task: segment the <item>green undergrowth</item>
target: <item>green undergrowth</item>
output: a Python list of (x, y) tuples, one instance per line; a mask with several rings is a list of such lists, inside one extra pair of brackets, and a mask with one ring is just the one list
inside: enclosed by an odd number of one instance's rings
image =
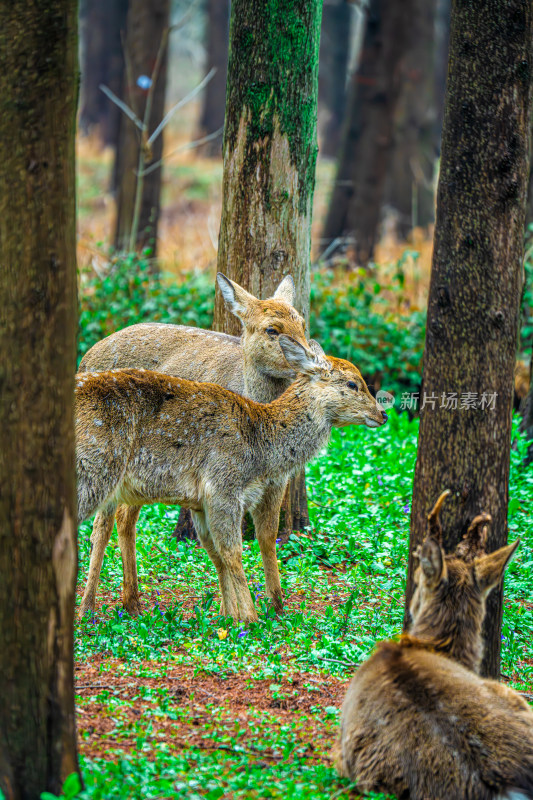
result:
[[(137, 555), (144, 613), (132, 620), (120, 607), (122, 569), (116, 536), (111, 539), (103, 569), (100, 591), (107, 599), (95, 617), (80, 622), (76, 634), (76, 661), (90, 663), (95, 656), (106, 657), (99, 669), (156, 678), (179, 665), (189, 665), (197, 675), (215, 675), (222, 681), (233, 675), (246, 675), (249, 680), (268, 679), (274, 693), (296, 673), (335, 676), (347, 681), (355, 666), (369, 656), (377, 641), (399, 634), (402, 623), (411, 493), (419, 423), (393, 411), (386, 426), (376, 430), (354, 427), (334, 431), (329, 447), (306, 469), (312, 527), (305, 536), (291, 538), (279, 551), (283, 588), (287, 603), (284, 614), (276, 618), (266, 604), (258, 543), (244, 543), (244, 567), (259, 613), (259, 623), (250, 625), (235, 624), (219, 615), (219, 594), (214, 570), (203, 550), (193, 542), (176, 543), (172, 534), (179, 510), (161, 505), (143, 508), (138, 525)], [(313, 764), (299, 753), (298, 742), (306, 725), (337, 725), (338, 710), (317, 707), (316, 712), (294, 719), (294, 729), (257, 715), (257, 728), (278, 755), (275, 763), (261, 761), (255, 748), (252, 753), (233, 736), (230, 749), (209, 751), (193, 747), (175, 752), (159, 745), (150, 727), (151, 717), (143, 713), (136, 723), (137, 748), (132, 752), (84, 762), (85, 798), (142, 797), (328, 798), (355, 791), (341, 784), (319, 740)], [(521, 548), (506, 572), (501, 669), (515, 687), (530, 690), (533, 684), (533, 595), (530, 578), (533, 561), (533, 467), (521, 467), (524, 445), (519, 439), (512, 453), (509, 518), (510, 538), (521, 537)], [(80, 585), (85, 583), (88, 564), (90, 524), (80, 525)], [(205, 738), (223, 743), (220, 725), (206, 726)]]

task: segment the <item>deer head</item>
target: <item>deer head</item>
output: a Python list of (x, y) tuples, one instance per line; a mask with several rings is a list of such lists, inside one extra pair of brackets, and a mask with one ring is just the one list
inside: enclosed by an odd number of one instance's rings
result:
[(357, 367), (345, 360), (327, 356), (317, 342), (312, 341), (308, 348), (286, 335), (280, 335), (279, 342), (288, 363), (301, 377), (301, 381), (311, 383), (314, 389), (313, 395), (317, 403), (317, 413), (322, 414), (330, 425), (340, 427), (351, 424), (363, 424), (369, 427), (378, 427), (386, 422), (387, 417), (370, 393)]
[(449, 490), (442, 493), (428, 516), (429, 533), (423, 543), (414, 554), (419, 562), (413, 577), (416, 587), (410, 606), (412, 625), (410, 633), (413, 637), (432, 642), (438, 651), (445, 653), (477, 672), (481, 659), (481, 628), (485, 612), (486, 598), (492, 589), (501, 582), (505, 569), (517, 550), (519, 540), (487, 555), (485, 549), (488, 526), (492, 520), (490, 514), (482, 513), (473, 519), (463, 539), (452, 554), (445, 555), (442, 546), (442, 528), (440, 518), (440, 512), (445, 499), (451, 494)]
[(294, 372), (287, 363), (279, 344), (279, 335), (285, 334), (290, 336), (304, 347), (308, 347), (305, 332), (305, 321), (292, 305), (295, 298), (295, 286), (291, 276), (286, 276), (277, 287), (273, 297), (266, 300), (260, 300), (221, 273), (217, 273), (217, 282), (226, 305), (231, 312), (241, 320), (243, 326), (242, 339), (246, 359), (253, 361), (256, 367), (266, 375), (281, 379), (293, 379)]

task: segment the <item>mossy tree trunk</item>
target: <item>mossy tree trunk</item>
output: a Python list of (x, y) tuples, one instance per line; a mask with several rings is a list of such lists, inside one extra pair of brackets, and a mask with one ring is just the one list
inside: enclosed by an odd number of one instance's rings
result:
[[(494, 518), (489, 530), (488, 549), (492, 551), (506, 543), (513, 379), (519, 326), (519, 311), (522, 282), (523, 235), (529, 154), (533, 18), (530, 0), (509, 0), (505, 3), (480, 0), (474, 3), (452, 2), (449, 69), (446, 93), (436, 227), (429, 300), (422, 389), (427, 401), (422, 409), (412, 508), (407, 603), (412, 593), (413, 552), (427, 532), (427, 513), (441, 492), (448, 488), (454, 493), (444, 507), (445, 549), (451, 551), (463, 536), (472, 517), (485, 510)], [(502, 592), (495, 590), (489, 598), (484, 631), (485, 655), (482, 667), (484, 674), (499, 677)], [(457, 393), (458, 409), (447, 401), (451, 392)]]
[[(307, 320), (309, 315), (309, 273), (311, 242), (311, 221), (317, 151), (316, 132), (318, 77), (318, 61), (322, 0), (261, 0), (253, 4), (245, 0), (233, 0), (231, 9), (230, 48), (224, 141), (223, 205), (218, 254), (218, 269), (260, 298), (271, 296), (284, 275), (293, 275), (297, 293), (295, 305)], [(300, 476), (292, 481), (283, 507), (281, 524), (284, 531), (299, 530), (309, 524), (304, 477)], [(240, 334), (240, 323), (226, 310), (217, 287), (214, 327), (232, 334)]]
[(354, 71), (349, 92), (347, 117), (337, 173), (323, 235), (325, 242), (346, 238), (354, 240), (353, 257), (355, 263), (364, 265), (372, 259), (377, 237), (386, 177), (393, 143), (394, 115), (403, 80), (402, 61), (410, 46), (412, 26), (416, 0), (370, 0), (358, 69)]
[[(128, 79), (124, 100), (135, 112), (140, 119), (144, 119), (148, 90), (137, 84), (140, 76), (152, 77), (161, 44), (169, 25), (169, 0), (130, 0), (127, 21), (126, 54), (129, 60), (131, 74)], [(139, 131), (129, 118), (121, 114), (119, 144), (117, 151), (115, 171), (116, 201), (116, 223), (114, 240), (118, 250), (128, 249), (132, 225), (137, 181), (136, 172), (138, 167), (141, 142)], [(152, 255), (156, 256), (158, 222), (159, 218), (162, 169), (158, 168), (146, 175), (144, 179), (136, 245), (137, 249), (149, 247)], [(151, 134), (163, 118), (165, 102), (168, 50), (165, 46), (161, 65), (155, 86), (148, 128)], [(161, 160), (163, 149), (163, 133), (153, 143), (147, 164)]]
[[(203, 94), (203, 103), (199, 126), (198, 137), (211, 134), (224, 126), (225, 101), (229, 46), (229, 28), (230, 0), (208, 0), (207, 7), (206, 65), (205, 72), (215, 68), (216, 72), (212, 79), (207, 85)], [(222, 135), (198, 148), (198, 154), (213, 157), (220, 157), (222, 153)]]
[(414, 226), (427, 227), (434, 219), (434, 191), (433, 178), (439, 147), (440, 133), (436, 124), (437, 114), (435, 92), (436, 46), (436, 0), (415, 0), (415, 12), (411, 21), (411, 45), (405, 59), (404, 81), (396, 112), (394, 124), (393, 146), (384, 202), (397, 214), (396, 231), (399, 239), (406, 239)]
[(0, 338), (0, 790), (8, 800), (36, 799), (45, 791), (59, 795), (65, 777), (78, 771), (75, 730), (73, 678), (73, 622), (77, 558), (73, 399), (77, 328), (74, 147), (78, 82), (77, 55), (77, 4), (72, 0), (14, 0), (0, 5), (0, 302), (2, 310)]

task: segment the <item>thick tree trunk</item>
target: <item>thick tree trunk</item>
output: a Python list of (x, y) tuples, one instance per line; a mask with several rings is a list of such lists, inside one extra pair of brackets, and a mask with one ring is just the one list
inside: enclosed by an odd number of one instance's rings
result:
[(328, 118), (321, 132), (321, 152), (323, 156), (335, 157), (339, 149), (346, 104), (346, 86), (350, 47), (352, 11), (347, 0), (325, 0), (323, 10), (319, 65), (319, 87), (318, 106), (327, 110)]
[(77, 560), (73, 404), (74, 377), (76, 358), (76, 266), (74, 146), (77, 93), (77, 4), (71, 0), (14, 0), (0, 5), (0, 302), (3, 314), (0, 329), (0, 765), (0, 789), (8, 800), (35, 799), (45, 790), (59, 795), (64, 778), (78, 769), (76, 748), (73, 679), (73, 619)]
[[(265, 0), (251, 5), (247, 0), (232, 0), (230, 50), (224, 143), (223, 207), (218, 254), (218, 269), (260, 298), (271, 296), (284, 275), (292, 274), (297, 290), (296, 308), (308, 319), (309, 311), (309, 271), (311, 240), (311, 220), (317, 150), (316, 133), (318, 57), (322, 0)], [(301, 475), (293, 481), (285, 499), (282, 514), (285, 532), (301, 529), (309, 523), (305, 497), (305, 479)], [(227, 311), (217, 288), (214, 329), (240, 334), (239, 321)]]
[(99, 88), (101, 84), (108, 86), (117, 96), (122, 97), (124, 73), (124, 60), (121, 35), (125, 33), (128, 0), (83, 0), (80, 9), (81, 67), (81, 87), (79, 125), (81, 132), (87, 134), (97, 127), (103, 143), (116, 148), (118, 142), (120, 111), (116, 105), (110, 102)]
[[(215, 132), (224, 125), (226, 86), (227, 78), (229, 43), (229, 28), (230, 0), (207, 0), (207, 33), (206, 52), (207, 58), (206, 73), (213, 68), (217, 69), (216, 73), (205, 89), (202, 111), (199, 124), (198, 138)], [(205, 156), (218, 157), (222, 156), (222, 135), (198, 148), (198, 153)]]
[[(451, 551), (462, 537), (472, 517), (485, 510), (492, 515), (488, 544), (490, 552), (506, 543), (512, 399), (522, 277), (523, 235), (529, 150), (530, 79), (532, 66), (533, 17), (530, 0), (511, 0), (501, 4), (486, 0), (471, 4), (453, 0), (449, 68), (446, 95), (436, 229), (429, 301), (424, 367), (420, 431), (413, 497), (407, 603), (412, 595), (413, 552), (427, 532), (427, 513), (443, 489), (451, 489), (453, 498), (444, 507), (445, 549)], [(499, 677), (502, 591), (490, 594), (484, 631), (485, 651), (483, 674)], [(459, 406), (455, 409), (448, 395), (456, 392)]]
[(405, 58), (405, 77), (395, 116), (393, 149), (390, 162), (386, 202), (397, 215), (396, 227), (399, 239), (406, 239), (413, 227), (426, 227), (434, 220), (434, 188), (433, 181), (435, 164), (439, 148), (440, 131), (437, 138), (435, 92), (435, 60), (436, 0), (415, 0), (415, 9), (411, 24), (412, 44)]
[(367, 19), (358, 70), (354, 71), (349, 94), (347, 120), (335, 184), (326, 221), (323, 237), (326, 242), (345, 237), (354, 238), (354, 262), (365, 265), (372, 258), (377, 236), (385, 182), (393, 140), (394, 115), (403, 79), (402, 61), (409, 48), (411, 27), (413, 23), (415, 0), (371, 0), (367, 12)]
[[(148, 90), (137, 84), (140, 76), (152, 76), (161, 44), (169, 25), (169, 0), (130, 0), (127, 23), (126, 53), (130, 63), (132, 85), (128, 85), (125, 99), (140, 119), (144, 119)], [(115, 174), (117, 215), (114, 241), (117, 249), (128, 250), (133, 218), (137, 181), (136, 172), (138, 167), (141, 142), (138, 129), (123, 113), (120, 122), (120, 133)], [(156, 256), (162, 170), (158, 168), (146, 175), (144, 179), (136, 245), (137, 249), (150, 248), (152, 256)], [(163, 119), (166, 85), (168, 48), (165, 47), (160, 69), (155, 86), (148, 128), (150, 134)], [(163, 134), (153, 144), (146, 166), (161, 159), (163, 148)]]

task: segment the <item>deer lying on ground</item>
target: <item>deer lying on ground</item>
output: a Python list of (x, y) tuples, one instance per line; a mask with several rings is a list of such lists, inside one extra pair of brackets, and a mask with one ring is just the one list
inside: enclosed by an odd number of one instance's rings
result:
[[(295, 373), (288, 365), (278, 342), (278, 334), (286, 334), (306, 346), (305, 321), (293, 306), (295, 289), (292, 277), (288, 276), (282, 280), (272, 298), (261, 301), (218, 272), (217, 281), (226, 305), (242, 322), (243, 330), (241, 338), (198, 328), (160, 323), (142, 323), (120, 330), (94, 345), (86, 354), (80, 364), (80, 372), (91, 372), (122, 368), (144, 368), (195, 381), (212, 382), (262, 403), (270, 402), (280, 395), (294, 379)], [(117, 529), (121, 552), (135, 547), (136, 525), (141, 506), (128, 506), (124, 504), (117, 509)], [(113, 522), (108, 517), (97, 513), (91, 538), (92, 546), (101, 536), (108, 542)], [(133, 591), (125, 599), (127, 611), (134, 616), (140, 612), (138, 592)], [(82, 604), (83, 611), (93, 607), (94, 598), (88, 598), (89, 604)]]
[(398, 641), (382, 642), (370, 659), (359, 668), (351, 682), (342, 709), (339, 771), (357, 782), (361, 792), (380, 791), (411, 800), (490, 800), (498, 798), (533, 798), (533, 711), (518, 693), (494, 681), (477, 676), (482, 656), (481, 630), (487, 594), (501, 581), (506, 567), (519, 545), (517, 541), (486, 556), (484, 548), (490, 515), (483, 513), (473, 520), (466, 535), (453, 554), (445, 555), (441, 546), (440, 508), (449, 492), (443, 492), (429, 516), (429, 534), (418, 551), (419, 564), (415, 575), (416, 589), (410, 606), (412, 629)]
[[(120, 503), (136, 507), (157, 501), (190, 507), (198, 536), (217, 570), (222, 597), (222, 614), (247, 621), (258, 619), (242, 567), (241, 521), (246, 509), (251, 511), (265, 571), (266, 592), (278, 610), (283, 606), (276, 551), (276, 539), (280, 508), (288, 477), (311, 459), (328, 441), (332, 427), (358, 423), (377, 428), (387, 418), (370, 394), (357, 368), (343, 360), (327, 359), (317, 347), (314, 352), (283, 333), (277, 338), (289, 367), (298, 375), (294, 383), (276, 400), (263, 405), (213, 384), (192, 382), (151, 371), (123, 370), (78, 375), (76, 393), (76, 441), (79, 521), (86, 519), (99, 509), (102, 520), (101, 535), (94, 540), (87, 584), (79, 614), (93, 607), (104, 552), (112, 530), (114, 514)], [(124, 605), (138, 604), (134, 539), (121, 543), (124, 572)]]

